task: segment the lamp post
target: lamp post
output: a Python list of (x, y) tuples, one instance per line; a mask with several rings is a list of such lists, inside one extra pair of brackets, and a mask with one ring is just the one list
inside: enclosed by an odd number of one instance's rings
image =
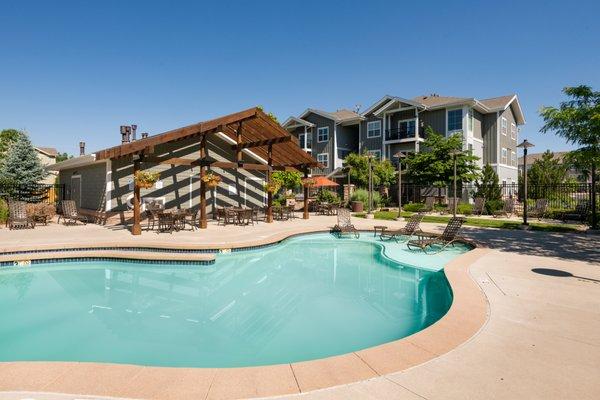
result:
[(523, 148), (523, 168), (524, 190), (524, 194), (523, 217), (523, 226), (526, 227), (529, 225), (527, 220), (528, 216), (528, 198), (527, 175), (527, 156), (528, 148), (535, 146), (526, 139), (516, 147)]
[(400, 151), (393, 156), (397, 158), (398, 158), (398, 213), (397, 218), (399, 219), (401, 218), (402, 206), (402, 197), (401, 199), (402, 193), (402, 164), (401, 166), (402, 159), (406, 157), (406, 155), (402, 152)]
[(372, 213), (372, 187), (373, 183), (372, 174), (372, 160), (373, 156), (370, 154), (367, 155), (368, 163), (368, 173), (369, 171), (368, 180), (368, 213), (367, 211), (368, 218), (371, 217)]
[(453, 164), (454, 171), (453, 172), (453, 217), (456, 217), (457, 207), (457, 202), (458, 204), (457, 197), (457, 156), (463, 153), (461, 150), (455, 149), (456, 150), (451, 150), (449, 153), (453, 158), (454, 163)]

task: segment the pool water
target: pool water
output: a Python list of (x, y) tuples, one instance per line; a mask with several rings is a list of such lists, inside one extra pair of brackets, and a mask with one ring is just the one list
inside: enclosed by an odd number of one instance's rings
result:
[[(430, 256), (403, 250), (404, 245), (388, 242), (384, 252), (381, 244), (363, 232), (363, 240), (339, 239), (327, 234), (306, 235), (289, 239), (277, 245), (260, 249), (218, 255), (214, 265), (195, 266), (128, 263), (124, 262), (74, 262), (0, 268), (0, 361), (37, 360), (112, 362), (146, 365), (188, 367), (232, 367), (296, 362), (351, 352), (398, 339), (423, 329), (442, 317), (450, 307), (452, 295), (443, 271), (436, 271)], [(461, 247), (436, 256), (440, 267), (452, 258), (469, 249)], [(408, 265), (419, 265), (420, 259), (428, 268), (415, 268)], [(394, 253), (395, 262), (387, 257)]]

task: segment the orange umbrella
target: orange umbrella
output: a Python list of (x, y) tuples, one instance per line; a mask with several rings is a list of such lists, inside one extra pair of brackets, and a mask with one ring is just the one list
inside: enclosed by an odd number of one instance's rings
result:
[(316, 176), (311, 178), (312, 179), (314, 183), (311, 187), (331, 187), (340, 186), (335, 182), (324, 176)]

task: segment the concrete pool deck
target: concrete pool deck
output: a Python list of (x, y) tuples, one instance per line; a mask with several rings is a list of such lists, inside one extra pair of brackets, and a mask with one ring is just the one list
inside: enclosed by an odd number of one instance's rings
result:
[[(455, 301), (448, 315), (429, 328), (399, 341), (343, 356), (284, 366), (216, 370), (161, 368), (103, 364), (63, 363), (0, 363), (0, 398), (79, 398), (83, 396), (42, 394), (38, 392), (58, 392), (86, 395), (138, 398), (226, 398), (256, 397), (283, 394), (317, 399), (342, 398), (402, 399), (467, 398), (597, 398), (600, 391), (600, 282), (600, 237), (592, 235), (498, 230), (466, 227), (463, 235), (487, 246), (458, 258), (460, 262), (445, 269), (455, 293)], [(311, 217), (310, 221), (297, 220), (245, 227), (223, 227), (212, 224), (204, 231), (164, 234), (146, 233), (136, 238), (120, 227), (65, 227), (54, 224), (27, 231), (0, 230), (1, 252), (68, 245), (74, 247), (96, 246), (227, 247), (232, 243), (254, 245), (279, 240), (291, 234), (326, 229), (335, 222), (335, 217)], [(404, 222), (355, 219), (358, 229), (370, 229), (375, 225), (402, 226)], [(531, 269), (553, 269), (572, 273), (574, 277), (562, 277), (535, 273)], [(441, 229), (440, 225), (424, 223), (424, 229), (434, 231)]]

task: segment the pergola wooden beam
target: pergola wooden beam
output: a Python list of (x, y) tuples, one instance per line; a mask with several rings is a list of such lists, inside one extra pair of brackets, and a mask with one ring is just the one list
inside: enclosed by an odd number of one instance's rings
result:
[(267, 146), (272, 144), (276, 144), (288, 142), (292, 141), (291, 136), (284, 136), (286, 137), (281, 137), (269, 139), (260, 140), (251, 142), (244, 142), (237, 144), (230, 145), (233, 150), (238, 150), (250, 148), (260, 147)]

